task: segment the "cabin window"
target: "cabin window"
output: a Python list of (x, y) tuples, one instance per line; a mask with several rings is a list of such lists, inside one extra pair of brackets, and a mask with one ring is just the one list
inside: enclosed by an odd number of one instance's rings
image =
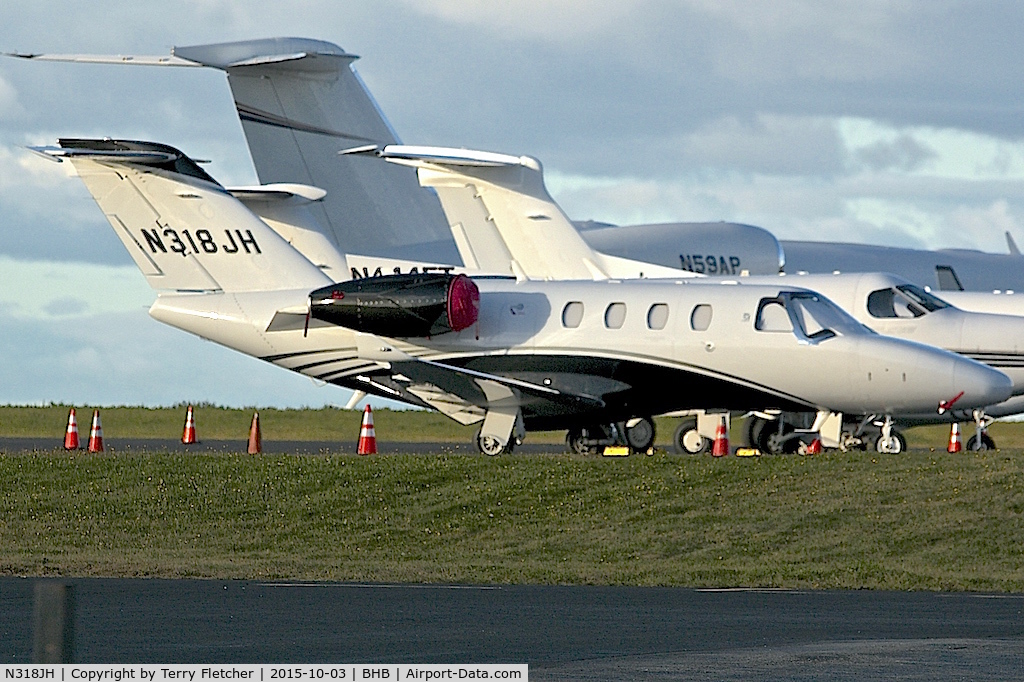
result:
[(562, 321), (563, 327), (570, 328), (577, 328), (581, 324), (584, 312), (584, 306), (582, 302), (574, 301), (566, 304), (562, 312)]
[(618, 329), (622, 327), (624, 323), (626, 314), (626, 304), (622, 302), (610, 303), (606, 310), (604, 318), (606, 328), (612, 329)]
[(691, 329), (695, 331), (706, 331), (711, 324), (713, 311), (709, 304), (699, 304), (694, 307), (691, 313), (690, 320)]
[(669, 309), (667, 304), (663, 303), (657, 303), (650, 306), (647, 316), (647, 325), (649, 329), (656, 330), (660, 330), (664, 329), (668, 321)]

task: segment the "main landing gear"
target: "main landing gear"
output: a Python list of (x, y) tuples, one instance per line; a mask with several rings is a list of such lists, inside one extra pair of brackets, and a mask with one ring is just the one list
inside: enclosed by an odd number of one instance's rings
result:
[(873, 449), (879, 453), (898, 454), (906, 451), (907, 443), (903, 434), (895, 428), (891, 416), (870, 415), (857, 422), (844, 421), (840, 413), (784, 413), (774, 417), (766, 413), (756, 413), (747, 420), (747, 438), (750, 445), (767, 454), (788, 454), (802, 452), (816, 437), (826, 448), (837, 448), (844, 451)]
[(521, 438), (511, 438), (506, 444), (502, 444), (498, 438), (490, 435), (484, 435), (478, 430), (475, 440), (478, 450), (483, 454), (490, 456), (494, 456), (502, 454), (509, 454), (513, 452), (515, 446), (522, 444)]
[(593, 425), (569, 430), (566, 439), (567, 446), (570, 451), (577, 454), (598, 454), (603, 448), (611, 446), (627, 446), (632, 453), (647, 452), (653, 445), (656, 433), (653, 421), (650, 417), (641, 417), (622, 422)]
[(674, 449), (677, 454), (699, 455), (710, 452), (712, 445), (712, 441), (701, 434), (698, 428), (697, 417), (682, 419), (674, 433), (673, 442)]

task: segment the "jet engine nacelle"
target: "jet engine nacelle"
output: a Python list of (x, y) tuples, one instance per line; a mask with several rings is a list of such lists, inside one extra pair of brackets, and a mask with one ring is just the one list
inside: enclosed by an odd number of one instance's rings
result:
[(737, 223), (720, 222), (716, 223), (675, 223), (625, 226), (596, 226), (592, 223), (576, 223), (585, 241), (594, 249), (606, 254), (714, 276), (773, 275), (782, 271), (785, 264), (784, 253), (778, 240), (768, 231), (759, 227)]
[(402, 338), (432, 336), (452, 331), (460, 331), (474, 324), (479, 314), (479, 289), (472, 279), (463, 274), (422, 273), (393, 275), (356, 279), (315, 290), (310, 294), (309, 311), (312, 318), (361, 332), (382, 336)]

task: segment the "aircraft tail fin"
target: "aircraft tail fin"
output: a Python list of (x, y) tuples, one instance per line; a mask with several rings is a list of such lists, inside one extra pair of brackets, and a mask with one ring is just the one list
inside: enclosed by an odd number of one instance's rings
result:
[(31, 148), (53, 160), (69, 160), (150, 285), (158, 291), (225, 292), (260, 291), (300, 288), (315, 288), (331, 282), (329, 278), (183, 153), (172, 147), (156, 143), (105, 139), (61, 139), (58, 147)]
[(390, 145), (378, 150), (359, 148), (350, 151), (356, 156), (372, 152), (391, 163), (417, 167), (420, 184), (435, 189), (441, 201), (463, 260), (468, 266), (491, 272), (510, 273), (530, 279), (592, 279), (691, 276), (679, 270), (610, 256), (596, 251), (586, 242), (546, 189), (540, 162), (534, 158), (458, 149)]
[(35, 60), (151, 66), (208, 67), (225, 72), (260, 183), (300, 183), (323, 187), (327, 192), (325, 199), (309, 208), (327, 239), (342, 253), (357, 243), (361, 254), (459, 264), (459, 257), (437, 198), (418, 185), (414, 170), (354, 156), (338, 156), (339, 150), (363, 144), (376, 146), (397, 143), (397, 136), (351, 64), (359, 58), (330, 42), (303, 38), (281, 37), (244, 41), (177, 47), (167, 56), (63, 54), (15, 54), (11, 56)]
[(225, 71), (239, 117), (261, 184), (298, 182), (324, 187), (327, 196), (310, 210), (342, 253), (358, 243), (360, 253), (459, 263), (438, 199), (418, 184), (413, 170), (337, 153), (342, 149), (358, 145), (383, 145), (397, 142), (397, 136), (351, 64), (358, 58), (329, 42), (296, 38), (269, 39), (174, 48), (173, 56)]
[(1006, 230), (1005, 235), (1010, 255), (1018, 256), (1022, 255), (1017, 245), (1010, 232)]

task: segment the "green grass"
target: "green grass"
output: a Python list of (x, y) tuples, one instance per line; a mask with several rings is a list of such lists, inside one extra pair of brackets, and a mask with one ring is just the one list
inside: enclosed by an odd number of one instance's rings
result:
[(1012, 451), (951, 455), (941, 451), (889, 456), (832, 453), (813, 457), (728, 458), (656, 456), (606, 459), (553, 455), (502, 457), (423, 455), (317, 457), (220, 455), (0, 455), (0, 573), (11, 575), (180, 576), (479, 583), (542, 583), (1024, 591), (1024, 452)]

